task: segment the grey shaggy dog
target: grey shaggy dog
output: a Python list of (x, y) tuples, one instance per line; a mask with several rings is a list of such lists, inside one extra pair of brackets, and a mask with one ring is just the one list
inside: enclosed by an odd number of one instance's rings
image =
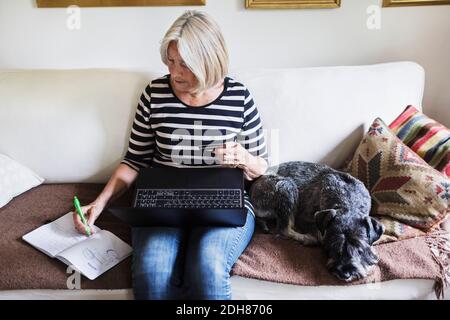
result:
[(371, 205), (371, 196), (362, 182), (346, 173), (335, 170), (325, 165), (299, 161), (293, 161), (280, 164), (276, 169), (270, 168), (267, 173), (254, 181), (250, 188), (249, 193), (257, 218), (257, 222), (265, 232), (270, 232), (265, 220), (276, 219), (277, 228), (277, 234), (289, 238), (299, 241), (306, 245), (322, 244), (328, 258), (327, 267), (330, 272), (340, 279), (346, 281), (352, 281), (367, 276), (373, 266), (378, 262), (378, 258), (372, 248), (372, 244), (381, 237), (384, 231), (383, 226), (376, 220), (369, 216)]

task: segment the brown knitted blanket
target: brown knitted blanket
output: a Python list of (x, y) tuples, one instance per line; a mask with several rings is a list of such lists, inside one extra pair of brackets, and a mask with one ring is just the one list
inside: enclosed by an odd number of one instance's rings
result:
[[(271, 235), (263, 234), (257, 229), (251, 242), (232, 269), (232, 274), (257, 279), (308, 286), (327, 285), (349, 285), (397, 279), (429, 279), (436, 280), (436, 293), (440, 297), (446, 287), (450, 252), (448, 235), (440, 230), (432, 234), (404, 240), (375, 245), (380, 261), (373, 274), (365, 279), (347, 284), (339, 281), (329, 274), (325, 267), (325, 256), (320, 247), (305, 247), (292, 240), (279, 239)], [(19, 289), (67, 289), (67, 282), (70, 274), (66, 272), (67, 266), (58, 260), (51, 258), (32, 247), (21, 239), (23, 235), (46, 223), (59, 217), (72, 210), (72, 198), (76, 194), (83, 205), (93, 201), (105, 185), (99, 184), (55, 184), (53, 185), (42, 185), (29, 191), (14, 199), (0, 210), (1, 221), (0, 228), (0, 290)], [(116, 289), (131, 288), (131, 257), (92, 281), (81, 276), (81, 289)], [(106, 212), (101, 215), (96, 224), (101, 228), (109, 230), (131, 245), (131, 229), (116, 218)], [(125, 205), (130, 202), (131, 193), (129, 192), (116, 201), (115, 204)]]
[[(67, 272), (67, 265), (44, 254), (22, 240), (22, 236), (42, 225), (60, 217), (73, 209), (73, 195), (77, 196), (82, 204), (87, 204), (95, 199), (105, 185), (98, 184), (56, 184), (52, 185), (41, 185), (17, 197), (0, 210), (1, 223), (0, 228), (0, 290), (17, 289), (68, 289), (67, 283), (72, 274)], [(92, 281), (81, 276), (81, 289), (116, 289), (131, 288), (131, 259), (130, 257)], [(96, 223), (99, 228), (109, 230), (126, 242), (131, 244), (131, 230), (128, 226), (123, 224), (120, 220), (109, 214), (102, 214)], [(131, 195), (128, 193), (116, 201), (116, 203), (126, 203)]]
[(329, 273), (326, 268), (326, 255), (319, 247), (306, 247), (293, 240), (280, 239), (273, 236), (257, 232), (249, 245), (232, 269), (232, 274), (244, 277), (305, 286), (330, 285), (351, 285), (372, 283), (397, 279), (435, 279), (435, 290), (437, 298), (442, 298), (448, 282), (450, 257), (448, 245), (450, 238), (446, 232), (437, 232), (427, 236), (380, 244), (375, 246), (375, 250), (379, 258), (379, 262), (374, 269), (372, 274), (363, 279), (349, 283), (342, 282)]

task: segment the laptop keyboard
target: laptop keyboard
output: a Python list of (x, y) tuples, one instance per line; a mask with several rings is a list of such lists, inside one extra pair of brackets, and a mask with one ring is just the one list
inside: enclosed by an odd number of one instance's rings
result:
[(242, 197), (240, 189), (138, 189), (136, 198), (135, 207), (142, 208), (182, 208), (186, 209), (209, 208), (242, 208)]

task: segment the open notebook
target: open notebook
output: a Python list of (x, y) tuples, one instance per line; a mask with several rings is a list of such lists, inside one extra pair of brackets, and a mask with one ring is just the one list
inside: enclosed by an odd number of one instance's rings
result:
[(89, 237), (80, 234), (75, 230), (71, 211), (63, 216), (52, 222), (44, 225), (23, 236), (22, 239), (41, 251), (50, 256), (58, 259), (70, 266), (91, 280), (93, 280), (129, 256), (133, 250), (129, 245), (107, 230), (102, 230), (93, 225), (94, 234)]

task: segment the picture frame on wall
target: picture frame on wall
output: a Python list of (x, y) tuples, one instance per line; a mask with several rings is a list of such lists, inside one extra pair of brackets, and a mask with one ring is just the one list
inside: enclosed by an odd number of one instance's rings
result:
[(430, 5), (441, 5), (450, 4), (450, 0), (383, 0), (383, 7), (390, 7), (409, 6)]
[(207, 0), (36, 0), (37, 6), (39, 8), (53, 8), (68, 7), (74, 5), (81, 7), (121, 7), (144, 6), (182, 6), (205, 5)]
[(296, 8), (305, 9), (316, 9), (335, 8), (339, 8), (342, 0), (246, 0), (246, 8), (252, 8), (259, 9), (257, 8), (266, 9), (292, 9)]

